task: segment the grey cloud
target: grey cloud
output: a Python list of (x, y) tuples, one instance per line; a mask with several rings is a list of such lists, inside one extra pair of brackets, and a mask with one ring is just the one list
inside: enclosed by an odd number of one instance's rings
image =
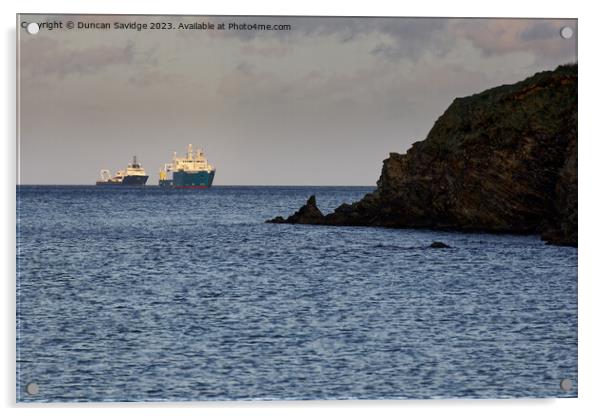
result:
[[(289, 24), (293, 28), (289, 31), (275, 31), (233, 30), (208, 32), (208, 36), (222, 36), (228, 38), (237, 38), (244, 41), (275, 39), (284, 42), (292, 42), (305, 37), (332, 37), (342, 43), (346, 43), (356, 40), (360, 35), (381, 34), (393, 39), (394, 44), (387, 47), (375, 48), (375, 54), (381, 53), (386, 56), (393, 56), (408, 55), (415, 57), (423, 53), (425, 49), (425, 43), (431, 40), (444, 30), (447, 24), (447, 19), (437, 18), (374, 18), (370, 17), (362, 18), (334, 17), (301, 17), (255, 16), (239, 17), (198, 16), (182, 18), (188, 22), (199, 21), (211, 22), (215, 24), (233, 22), (251, 24)], [(245, 53), (258, 55), (271, 54), (276, 55), (284, 51), (273, 48), (267, 51), (259, 48), (246, 48)], [(194, 40), (196, 31), (179, 32), (179, 35)]]
[(382, 43), (373, 49), (372, 53), (376, 55), (395, 60), (402, 58), (418, 59), (426, 53), (442, 56), (452, 48), (452, 42), (444, 36), (442, 36), (448, 24), (446, 19), (397, 19), (384, 21), (379, 29), (381, 33), (388, 35), (393, 39), (393, 43)]
[(358, 36), (374, 34), (383, 35), (390, 43), (382, 42), (373, 49), (372, 54), (392, 59), (398, 59), (402, 57), (418, 58), (427, 51), (441, 54), (446, 48), (447, 42), (441, 42), (442, 38), (440, 35), (447, 25), (447, 19), (431, 18), (325, 18), (316, 20), (303, 28), (306, 35), (334, 35), (342, 44), (355, 40)]
[(246, 91), (246, 95), (256, 95), (262, 91), (274, 88), (275, 83), (268, 73), (258, 73), (250, 63), (242, 61), (233, 70), (223, 75), (215, 91), (223, 97), (230, 98), (243, 99), (242, 93)]
[(560, 27), (564, 25), (573, 25), (577, 21), (568, 19), (564, 20), (522, 19), (460, 19), (451, 24), (449, 36), (456, 38), (462, 38), (466, 39), (488, 56), (505, 54), (513, 52), (528, 51), (541, 60), (557, 59), (564, 56), (568, 58), (574, 56), (575, 44), (563, 40), (559, 34)]
[(169, 85), (174, 83), (174, 77), (170, 74), (155, 70), (143, 70), (132, 76), (127, 80), (130, 84), (135, 86), (142, 87), (154, 86), (160, 84), (165, 84)]
[(97, 46), (80, 50), (63, 48), (61, 43), (53, 39), (41, 37), (24, 41), (20, 61), (20, 67), (22, 74), (28, 74), (33, 77), (38, 76), (56, 75), (60, 77), (75, 73), (82, 74), (88, 74), (97, 72), (108, 66), (131, 64), (134, 59), (134, 45), (131, 41), (122, 46), (108, 45)]
[(520, 33), (519, 38), (524, 41), (532, 41), (543, 40), (552, 38), (558, 40), (559, 31), (556, 25), (549, 21), (537, 21), (530, 26), (526, 28)]
[(290, 52), (291, 48), (282, 43), (277, 44), (261, 45), (257, 45), (248, 43), (243, 45), (241, 49), (241, 53), (245, 55), (254, 55), (266, 57), (277, 57), (279, 58), (284, 56)]

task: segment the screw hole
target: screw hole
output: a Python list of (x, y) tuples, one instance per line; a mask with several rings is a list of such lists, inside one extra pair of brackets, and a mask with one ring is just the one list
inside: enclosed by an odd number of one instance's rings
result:
[(28, 33), (34, 35), (38, 33), (40, 29), (39, 25), (37, 23), (33, 22), (32, 22), (27, 25), (26, 29)]
[(560, 30), (560, 34), (562, 38), (567, 39), (571, 39), (573, 36), (573, 30), (571, 27), (565, 26)]
[(28, 383), (25, 389), (28, 395), (37, 395), (39, 392), (39, 387), (37, 383)]
[(572, 383), (570, 379), (562, 379), (560, 383), (560, 387), (564, 392), (568, 391), (572, 389)]

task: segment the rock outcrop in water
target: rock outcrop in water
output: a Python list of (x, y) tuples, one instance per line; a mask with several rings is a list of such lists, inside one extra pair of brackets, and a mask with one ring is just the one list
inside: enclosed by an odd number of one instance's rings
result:
[(305, 205), (300, 208), (297, 212), (285, 219), (283, 217), (279, 216), (271, 220), (266, 221), (269, 223), (278, 223), (301, 224), (321, 224), (324, 218), (324, 216), (317, 206), (316, 199), (313, 194), (308, 200)]
[(451, 248), (450, 246), (442, 242), (436, 241), (429, 246), (429, 248), (442, 249), (447, 248)]
[(436, 122), (425, 140), (413, 144), (406, 154), (392, 153), (384, 162), (377, 189), (356, 203), (340, 205), (333, 213), (322, 215), (313, 197), (296, 213), (285, 220), (280, 216), (270, 222), (357, 226), (378, 226), (404, 228), (425, 228), (502, 233), (541, 234), (543, 239), (552, 244), (577, 246), (577, 64), (560, 66), (556, 70), (538, 73), (519, 83), (497, 87), (469, 97), (457, 98)]

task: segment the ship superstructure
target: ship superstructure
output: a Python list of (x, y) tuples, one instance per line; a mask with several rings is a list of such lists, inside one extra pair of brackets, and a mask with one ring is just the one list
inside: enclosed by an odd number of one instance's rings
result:
[(192, 144), (189, 144), (185, 157), (180, 157), (174, 152), (172, 162), (164, 165), (159, 172), (159, 185), (164, 187), (183, 188), (211, 188), (216, 169), (207, 160), (202, 150), (198, 149), (194, 152)]
[(106, 169), (100, 170), (100, 178), (96, 183), (96, 185), (137, 186), (142, 186), (146, 184), (148, 176), (141, 164), (137, 162), (137, 157), (133, 155), (133, 159), (132, 163), (128, 164), (127, 168), (123, 170), (118, 170), (114, 176), (112, 176), (110, 171)]

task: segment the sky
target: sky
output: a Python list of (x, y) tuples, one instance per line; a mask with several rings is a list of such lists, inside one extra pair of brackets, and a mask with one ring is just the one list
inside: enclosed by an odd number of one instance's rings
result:
[[(468, 96), (498, 85), (517, 82), (539, 71), (553, 69), (562, 63), (577, 62), (577, 21), (573, 19), (486, 19), (180, 16), (19, 15), (18, 36), (18, 184), (94, 184), (101, 169), (122, 170), (135, 154), (150, 176), (148, 185), (157, 185), (159, 168), (170, 161), (174, 151), (182, 155), (189, 143), (202, 148), (217, 170), (214, 185), (375, 185), (389, 152), (405, 152), (412, 143), (425, 138), (433, 124), (456, 97)], [(67, 21), (87, 23), (166, 23), (174, 30), (99, 29), (66, 29)], [(191, 23), (288, 24), (291, 30), (206, 30), (178, 28)], [(63, 22), (63, 28), (42, 28), (34, 36), (21, 27), (21, 22)], [(561, 27), (572, 27), (574, 35), (570, 40), (560, 37)]]

